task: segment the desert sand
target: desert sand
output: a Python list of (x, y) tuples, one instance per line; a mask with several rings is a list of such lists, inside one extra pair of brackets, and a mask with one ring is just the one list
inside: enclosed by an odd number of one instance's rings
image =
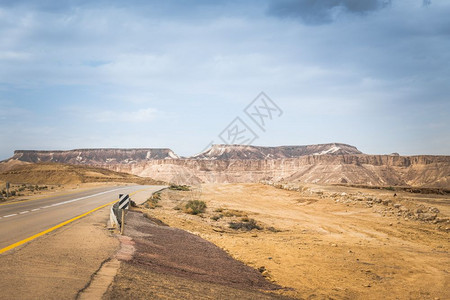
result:
[[(167, 224), (196, 234), (212, 242), (228, 252), (231, 256), (260, 271), (266, 278), (286, 288), (279, 291), (282, 295), (299, 298), (413, 299), (449, 299), (448, 287), (450, 282), (448, 271), (450, 266), (449, 247), (449, 197), (438, 195), (418, 195), (404, 192), (398, 193), (394, 198), (394, 192), (383, 190), (368, 190), (353, 188), (329, 186), (307, 186), (291, 191), (260, 184), (210, 184), (194, 187), (189, 191), (164, 191), (156, 209), (143, 209), (151, 216), (159, 219)], [(207, 203), (206, 212), (201, 215), (190, 215), (176, 208), (182, 207), (185, 201), (199, 199)], [(255, 219), (260, 228), (249, 231), (231, 229), (228, 222), (241, 222), (243, 218)]]

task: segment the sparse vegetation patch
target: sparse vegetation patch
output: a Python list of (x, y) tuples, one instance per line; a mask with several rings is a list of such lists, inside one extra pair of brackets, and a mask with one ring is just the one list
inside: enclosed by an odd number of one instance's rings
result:
[(154, 193), (151, 197), (150, 196), (147, 200), (144, 206), (145, 208), (154, 209), (158, 207), (160, 207), (162, 206), (158, 204), (161, 199), (161, 195), (160, 192), (156, 192), (158, 193)]
[(206, 207), (207, 207), (205, 202), (204, 201), (194, 200), (189, 200), (185, 205), (183, 211), (186, 213), (194, 215), (197, 215), (202, 213), (205, 212)]
[(223, 218), (223, 214), (218, 214), (220, 215), (215, 215), (211, 217), (212, 220), (217, 221), (222, 218)]
[(240, 222), (230, 222), (229, 225), (230, 228), (236, 230), (241, 230), (250, 231), (254, 229), (261, 230), (262, 228), (257, 224), (256, 220), (247, 218), (243, 218)]
[(237, 210), (223, 210), (223, 216), (228, 217), (247, 217), (247, 214), (245, 212)]
[(170, 185), (169, 189), (171, 190), (180, 191), (190, 191), (190, 187), (187, 185), (177, 185), (171, 184), (173, 185)]

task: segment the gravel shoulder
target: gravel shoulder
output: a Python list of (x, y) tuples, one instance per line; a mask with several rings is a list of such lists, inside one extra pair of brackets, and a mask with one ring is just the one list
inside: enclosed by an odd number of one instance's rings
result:
[(104, 299), (121, 299), (125, 298), (138, 299), (277, 299), (287, 299), (280, 296), (268, 293), (281, 289), (281, 287), (268, 281), (256, 270), (234, 259), (221, 249), (213, 244), (193, 234), (186, 231), (158, 224), (147, 218), (140, 211), (130, 211), (127, 216), (126, 235), (132, 238), (135, 250), (132, 260), (123, 260), (113, 283), (108, 292), (104, 295)]

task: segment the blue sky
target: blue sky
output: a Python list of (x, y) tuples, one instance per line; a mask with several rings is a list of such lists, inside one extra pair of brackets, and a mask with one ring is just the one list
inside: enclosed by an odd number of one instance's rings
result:
[[(111, 147), (167, 147), (182, 155), (192, 155), (204, 149), (210, 142), (223, 143), (217, 136), (238, 116), (260, 137), (252, 144), (267, 146), (341, 142), (351, 144), (368, 154), (400, 153), (404, 155), (423, 154), (450, 154), (450, 1), (391, 0), (344, 0), (178, 1), (74, 1), (62, 0), (8, 1), (0, 0), (0, 160), (10, 157), (15, 149), (65, 149)], [(243, 111), (262, 90), (284, 111), (280, 117), (274, 117), (263, 131), (254, 124)]]

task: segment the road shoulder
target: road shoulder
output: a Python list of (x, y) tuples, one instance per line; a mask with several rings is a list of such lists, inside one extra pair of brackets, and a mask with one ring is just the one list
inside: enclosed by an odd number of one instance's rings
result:
[(119, 258), (122, 262), (119, 270), (112, 284), (103, 298), (108, 299), (208, 299), (286, 299), (288, 298), (271, 293), (282, 288), (268, 281), (257, 271), (232, 258), (224, 251), (213, 244), (195, 235), (183, 230), (158, 224), (143, 216), (142, 212), (130, 211), (127, 216), (126, 235), (132, 239), (132, 245), (135, 251), (132, 256)]

